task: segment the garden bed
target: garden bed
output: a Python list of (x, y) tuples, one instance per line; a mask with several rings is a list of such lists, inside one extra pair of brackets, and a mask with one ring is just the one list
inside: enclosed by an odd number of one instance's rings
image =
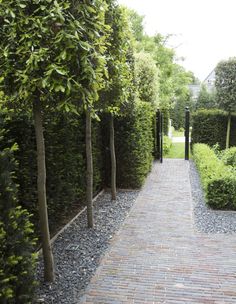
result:
[(194, 223), (196, 228), (199, 232), (210, 233), (231, 233), (236, 232), (236, 211), (224, 211), (214, 210), (207, 206), (204, 196), (204, 193), (201, 184), (200, 178), (195, 165), (193, 161), (190, 161), (190, 180), (191, 184), (193, 201)]

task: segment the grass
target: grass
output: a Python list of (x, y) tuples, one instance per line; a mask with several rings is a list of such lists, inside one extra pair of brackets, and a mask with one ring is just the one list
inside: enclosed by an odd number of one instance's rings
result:
[[(185, 155), (185, 143), (172, 143), (171, 150), (170, 148), (169, 154), (168, 152), (165, 156), (164, 154), (164, 158), (179, 158), (184, 159)], [(190, 159), (191, 157), (191, 152), (190, 154)]]
[(184, 137), (184, 131), (174, 130), (174, 127), (172, 130), (172, 136), (175, 137)]

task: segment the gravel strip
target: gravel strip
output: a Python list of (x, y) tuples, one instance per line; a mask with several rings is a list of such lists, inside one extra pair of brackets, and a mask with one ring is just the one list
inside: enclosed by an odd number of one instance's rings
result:
[(38, 270), (38, 279), (40, 283), (37, 293), (38, 297), (37, 303), (45, 303), (50, 304), (54, 303), (73, 304), (78, 302), (78, 299), (83, 292), (97, 268), (101, 258), (109, 246), (109, 244), (115, 232), (119, 230), (130, 209), (134, 203), (140, 191), (121, 191), (117, 193), (117, 199), (115, 202), (110, 200), (110, 194), (106, 192), (99, 196), (94, 206), (94, 213), (95, 225), (94, 229), (87, 229), (87, 223), (86, 212), (83, 212), (56, 240), (53, 245), (53, 249), (56, 274), (56, 281), (52, 284), (43, 283), (43, 270), (42, 260), (39, 261)]
[(209, 233), (232, 233), (236, 232), (236, 211), (218, 211), (211, 209), (206, 205), (203, 191), (201, 186), (201, 182), (197, 170), (193, 161), (190, 161), (190, 179), (192, 191), (194, 216), (194, 220), (196, 229), (200, 232)]

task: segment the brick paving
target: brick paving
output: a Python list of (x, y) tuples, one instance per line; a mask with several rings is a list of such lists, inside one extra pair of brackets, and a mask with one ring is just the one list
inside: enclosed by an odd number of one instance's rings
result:
[(133, 303), (182, 303), (211, 304), (236, 303), (236, 238), (234, 234), (229, 235), (217, 234), (204, 234), (196, 231), (193, 224), (191, 189), (189, 178), (189, 162), (182, 160), (165, 160), (162, 165), (156, 163), (130, 214), (120, 231), (114, 238), (109, 251), (103, 258), (97, 271), (83, 297), (79, 299), (78, 303), (104, 304)]

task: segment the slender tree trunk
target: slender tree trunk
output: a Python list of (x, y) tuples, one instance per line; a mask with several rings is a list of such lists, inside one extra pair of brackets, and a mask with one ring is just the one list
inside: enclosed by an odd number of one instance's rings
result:
[(92, 148), (91, 127), (91, 112), (89, 108), (88, 108), (86, 112), (86, 149), (87, 169), (87, 185), (86, 189), (87, 207), (87, 216), (88, 226), (89, 228), (93, 228), (94, 223), (93, 222), (93, 207), (92, 203), (93, 193), (93, 167)]
[(230, 148), (229, 147), (230, 139), (231, 123), (231, 113), (228, 113), (228, 119), (227, 128), (226, 143), (226, 149)]
[(112, 114), (110, 114), (110, 146), (111, 164), (111, 194), (112, 200), (116, 200), (116, 157), (115, 152), (114, 135), (114, 118)]
[(40, 226), (42, 241), (42, 245), (44, 264), (44, 277), (45, 281), (50, 282), (54, 282), (54, 267), (52, 251), (50, 241), (50, 237), (48, 219), (47, 205), (46, 194), (46, 175), (45, 154), (45, 150), (43, 130), (43, 124), (41, 104), (39, 100), (36, 100), (33, 104), (33, 110), (35, 130), (36, 137), (37, 151), (37, 170), (38, 174), (37, 179), (38, 202), (39, 214)]

